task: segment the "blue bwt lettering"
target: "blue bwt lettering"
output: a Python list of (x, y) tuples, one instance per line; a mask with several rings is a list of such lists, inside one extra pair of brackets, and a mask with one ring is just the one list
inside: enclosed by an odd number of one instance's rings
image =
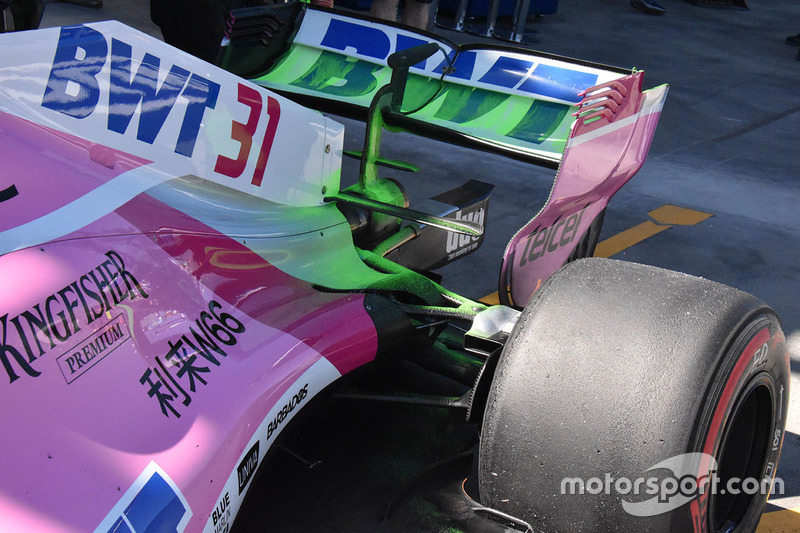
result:
[[(134, 116), (138, 114), (137, 139), (148, 144), (154, 143), (180, 97), (188, 100), (174, 152), (191, 158), (198, 137), (205, 110), (215, 108), (220, 90), (220, 85), (177, 65), (172, 65), (160, 86), (158, 82), (161, 69), (161, 58), (146, 52), (136, 71), (132, 72), (133, 52), (132, 46), (118, 39), (111, 39), (108, 105), (108, 130), (125, 135)], [(41, 102), (44, 107), (78, 119), (89, 117), (96, 109), (102, 97), (98, 78), (106, 64), (109, 54), (108, 40), (101, 32), (85, 26), (62, 27), (49, 79)]]
[[(536, 59), (504, 55), (500, 52), (485, 51), (489, 54), (497, 54), (493, 64), (481, 75), (475, 73), (476, 60), (479, 51), (466, 50), (458, 53), (450, 52), (449, 59), (444, 61), (429, 73), (441, 73), (455, 57), (454, 68), (446, 77), (472, 81), (499, 88), (515, 90), (535, 96), (541, 96), (575, 103), (580, 101), (579, 93), (597, 84), (598, 74), (551, 64), (536, 64)], [(433, 41), (398, 33), (390, 35), (378, 27), (368, 26), (353, 22), (331, 19), (326, 32), (320, 43), (323, 47), (344, 52), (349, 49), (364, 58), (371, 58), (382, 61), (386, 60), (392, 51), (402, 50)], [(427, 62), (420, 62), (415, 68), (424, 70)]]

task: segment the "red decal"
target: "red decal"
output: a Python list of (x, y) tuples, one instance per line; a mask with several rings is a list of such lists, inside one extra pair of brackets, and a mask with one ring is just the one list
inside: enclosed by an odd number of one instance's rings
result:
[(252, 138), (256, 131), (262, 107), (262, 100), (261, 95), (258, 91), (240, 83), (238, 87), (238, 101), (250, 107), (250, 113), (246, 124), (235, 121), (232, 122), (231, 131), (231, 138), (240, 143), (240, 148), (236, 159), (232, 159), (222, 155), (218, 156), (214, 171), (232, 178), (237, 178), (244, 172), (252, 145)]
[(268, 103), (267, 112), (269, 119), (259, 155), (252, 182), (253, 185), (260, 186), (263, 178), (264, 173), (269, 157), (276, 132), (278, 123), (280, 116), (280, 106), (278, 101), (272, 97), (268, 97)]

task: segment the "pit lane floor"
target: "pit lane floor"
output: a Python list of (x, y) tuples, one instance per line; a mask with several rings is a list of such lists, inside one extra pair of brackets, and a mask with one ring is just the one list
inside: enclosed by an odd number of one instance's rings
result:
[[(681, 0), (662, 0), (668, 12), (663, 16), (649, 16), (631, 8), (626, 0), (563, 0), (557, 12), (527, 26), (535, 32), (535, 49), (608, 64), (645, 70), (646, 88), (669, 82), (671, 89), (646, 165), (609, 205), (601, 241), (648, 222), (659, 224), (649, 213), (669, 204), (713, 215), (693, 225), (675, 225), (617, 251), (612, 257), (660, 266), (701, 276), (751, 292), (773, 306), (781, 317), (792, 351), (792, 399), (778, 476), (785, 481), (785, 494), (773, 496), (759, 531), (800, 531), (800, 513), (781, 509), (800, 509), (800, 308), (800, 272), (798, 246), (800, 242), (800, 112), (800, 61), (794, 61), (798, 50), (783, 43), (785, 37), (800, 32), (800, 3), (784, 0), (748, 0), (749, 10), (703, 8)], [(478, 299), (494, 292), (502, 251), (510, 236), (537, 211), (549, 189), (552, 172), (402, 134), (385, 136), (384, 156), (411, 161), (423, 168), (419, 175), (399, 176), (419, 201), (474, 177), (495, 183), (486, 242), (479, 252), (442, 270), (448, 287)], [(160, 32), (149, 20), (146, 0), (106, 0), (101, 10), (54, 2), (47, 5), (42, 26), (54, 26), (114, 18), (160, 38)], [(347, 148), (361, 148), (363, 124), (344, 119), (348, 129)], [(434, 28), (438, 32), (456, 42), (475, 41), (478, 37)]]

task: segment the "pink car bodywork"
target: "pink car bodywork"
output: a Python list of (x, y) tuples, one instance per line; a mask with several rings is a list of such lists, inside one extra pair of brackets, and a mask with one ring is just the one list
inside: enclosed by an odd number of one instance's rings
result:
[[(5, 103), (12, 90), (3, 84), (4, 108), (0, 117), (3, 160), (7, 163), (2, 189), (13, 186), (18, 193), (4, 204), (0, 228), (4, 255), (0, 258), (2, 350), (0, 356), (7, 379), (3, 389), (4, 452), (15, 459), (4, 461), (0, 520), (7, 531), (118, 530), (121, 523), (137, 531), (156, 516), (161, 502), (170, 513), (157, 519), (168, 525), (196, 530), (232, 519), (246, 487), (236, 469), (248, 455), (247, 478), (263, 458), (275, 436), (302, 404), (342, 374), (373, 359), (376, 349), (375, 332), (359, 294), (323, 293), (271, 264), (252, 242), (269, 241), (270, 255), (289, 255), (326, 241), (318, 233), (327, 232), (336, 240), (337, 225), (347, 227), (331, 206), (314, 208), (327, 214), (315, 220), (300, 216), (309, 208), (280, 205), (228, 189), (218, 196), (199, 197), (211, 184), (199, 187), (191, 169), (164, 169), (116, 147), (124, 137), (137, 142), (133, 127), (123, 136), (107, 131), (102, 121), (95, 133), (80, 130), (83, 121), (27, 103), (26, 98), (42, 100), (43, 89), (29, 82), (14, 104)], [(97, 31), (194, 69), (216, 69), (120, 25), (107, 22)], [(25, 43), (15, 48), (22, 57), (39, 53), (42, 63), (24, 63), (26, 72), (46, 72), (60, 36), (58, 29), (9, 36)], [(258, 88), (250, 90), (281, 103), (279, 134), (288, 136), (324, 118)], [(167, 500), (150, 502), (150, 517), (137, 514), (136, 499), (153, 476), (162, 484), (154, 494)], [(222, 80), (216, 118), (242, 80), (216, 70), (213, 79)], [(313, 143), (306, 141), (284, 155), (301, 168), (284, 170), (298, 176), (309, 163)], [(250, 215), (240, 240), (251, 239), (250, 247), (200, 220), (220, 226)], [(21, 71), (7, 63), (2, 74), (6, 81)], [(289, 183), (281, 193), (296, 200), (301, 194)], [(190, 201), (201, 214), (194, 218), (180, 208)], [(320, 180), (323, 161), (318, 157), (319, 167), (306, 172)], [(210, 156), (197, 150), (184, 164)], [(159, 137), (151, 148), (156, 151), (168, 142)], [(269, 225), (269, 216), (281, 218), (282, 223)], [(238, 117), (242, 110), (231, 109), (229, 117)], [(154, 192), (163, 181), (162, 199)]]
[[(0, 184), (0, 333), (3, 462), (0, 468), (0, 527), (5, 531), (143, 531), (153, 525), (178, 530), (226, 531), (235, 517), (253, 474), (279, 433), (303, 406), (339, 377), (375, 359), (378, 347), (375, 327), (365, 307), (362, 291), (390, 275), (365, 266), (353, 247), (348, 223), (335, 206), (322, 200), (338, 191), (343, 130), (336, 122), (115, 22), (3, 35), (5, 55), (0, 66), (0, 150), (4, 166)], [(542, 212), (510, 242), (503, 268), (515, 303), (523, 304), (541, 281), (563, 264), (590, 223), (644, 160), (666, 90), (641, 95), (641, 73), (608, 84), (622, 99), (589, 92), (550, 197)], [(135, 90), (146, 91), (153, 109), (128, 96)], [(157, 81), (136, 75), (143, 63), (158, 75)], [(597, 121), (586, 116), (600, 106)]]
[(549, 198), (539, 214), (516, 234), (506, 248), (501, 274), (509, 291), (512, 302), (522, 306), (542, 282), (566, 262), (575, 248), (577, 237), (586, 234), (595, 218), (602, 214), (612, 196), (639, 171), (646, 158), (668, 89), (663, 86), (646, 93), (641, 92), (643, 72), (637, 73), (599, 86), (590, 91), (584, 98)]

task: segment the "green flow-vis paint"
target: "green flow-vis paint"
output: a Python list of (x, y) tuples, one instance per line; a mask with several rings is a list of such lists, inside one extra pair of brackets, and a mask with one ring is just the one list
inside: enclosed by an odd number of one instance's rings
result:
[(439, 44), (440, 51), (424, 61), (411, 67), (402, 108), (408, 118), (487, 142), (491, 145), (559, 162), (575, 118), (573, 114), (583, 92), (596, 85), (621, 77), (625, 72), (575, 62), (567, 59), (541, 56), (526, 50), (501, 47), (456, 47), (429, 34), (424, 34), (363, 19), (308, 9), (288, 51), (272, 69), (253, 81), (264, 86), (289, 93), (317, 97), (366, 109), (379, 88), (391, 81), (391, 71), (386, 60), (393, 52), (432, 42)]

